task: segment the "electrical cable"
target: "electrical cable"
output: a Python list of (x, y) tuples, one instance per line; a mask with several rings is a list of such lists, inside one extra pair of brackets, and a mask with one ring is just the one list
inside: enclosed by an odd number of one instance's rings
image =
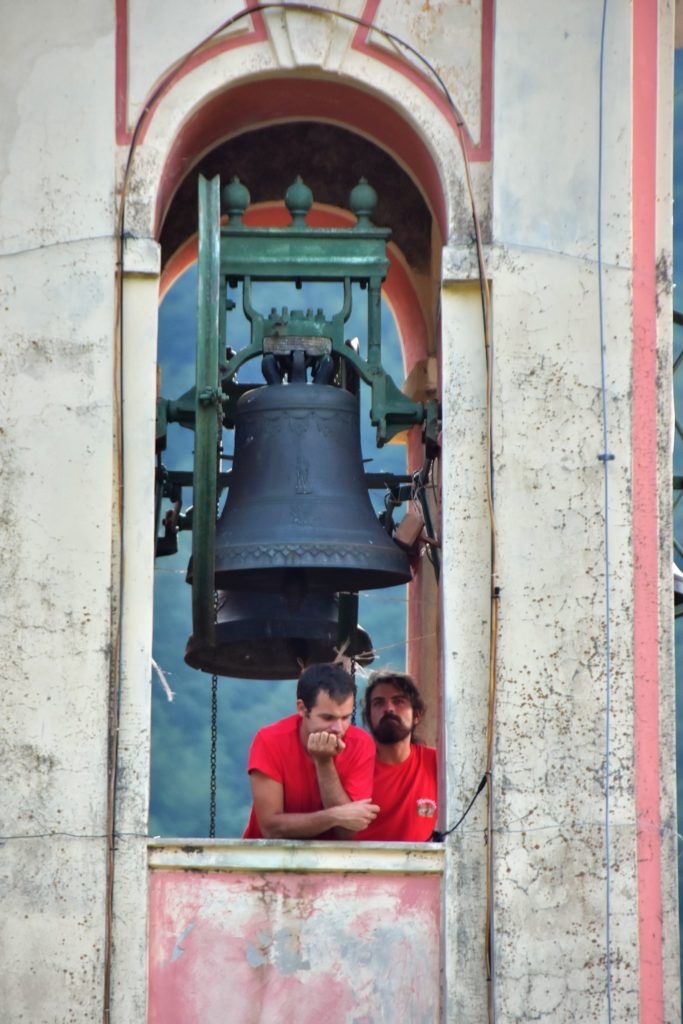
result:
[[(592, 830), (597, 833), (604, 830), (604, 818), (598, 821), (580, 820), (549, 823), (544, 825), (497, 828), (495, 833), (506, 836), (536, 834), (551, 831), (570, 837), (579, 829)], [(58, 829), (50, 831), (0, 835), (0, 844), (13, 841), (66, 838), (94, 840), (108, 839), (107, 832), (89, 833), (79, 833)], [(676, 827), (664, 825), (658, 826), (631, 820), (619, 822), (611, 822), (610, 829), (618, 828), (626, 830), (631, 835), (635, 826), (662, 836), (674, 836), (683, 843), (683, 836)], [(188, 843), (186, 838), (156, 835), (150, 836), (148, 832), (126, 831), (116, 831), (113, 836), (116, 840), (130, 838), (177, 841), (183, 844)], [(484, 787), (485, 783), (483, 776), (480, 785), (461, 819), (446, 833), (434, 833), (434, 841), (440, 841), (437, 836), (449, 834), (457, 829)], [(472, 828), (463, 835), (486, 835), (487, 828)], [(683, 848), (678, 854), (679, 861), (683, 854)], [(222, 838), (231, 841), (231, 837), (219, 837), (220, 842)], [(205, 837), (201, 841), (207, 841)]]
[(113, 940), (116, 811), (118, 783), (118, 753), (120, 726), (121, 691), (123, 674), (122, 627), (125, 571), (124, 518), (123, 350), (123, 214), (126, 194), (122, 192), (115, 236), (115, 289), (114, 304), (113, 401), (114, 493), (112, 505), (112, 570), (118, 569), (117, 590), (112, 589), (111, 621), (112, 645), (109, 679), (107, 764), (108, 770), (106, 801), (107, 849), (105, 875), (105, 927), (103, 957), (103, 1024), (109, 1024), (111, 1007), (111, 983)]
[[(95, 833), (78, 833), (66, 831), (55, 830), (55, 831), (35, 833), (26, 833), (7, 835), (0, 835), (0, 843), (10, 841), (52, 838), (97, 839), (110, 839), (109, 832)], [(114, 839), (127, 838), (149, 838), (148, 833), (136, 832), (114, 832)]]
[(479, 795), (487, 784), (487, 775), (484, 773), (477, 789), (472, 797), (465, 810), (453, 826), (442, 832), (435, 829), (430, 840), (436, 842), (441, 842), (449, 835), (456, 831), (460, 824), (464, 821)]

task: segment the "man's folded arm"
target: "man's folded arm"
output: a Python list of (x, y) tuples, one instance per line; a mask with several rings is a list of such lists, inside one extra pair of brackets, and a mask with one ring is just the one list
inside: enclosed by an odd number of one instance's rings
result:
[(339, 829), (354, 834), (367, 826), (376, 816), (377, 810), (369, 799), (341, 804), (310, 812), (284, 812), (283, 807), (283, 785), (258, 770), (252, 769), (250, 774), (254, 811), (264, 838), (291, 838), (300, 839), (313, 838), (331, 829)]
[[(368, 824), (373, 820), (377, 812), (376, 806), (370, 802), (374, 770), (375, 750), (369, 738), (362, 744), (354, 757), (354, 761), (347, 773), (346, 781), (342, 782), (336, 765), (336, 756), (345, 746), (345, 742), (333, 734), (324, 732), (312, 734), (308, 740), (308, 751), (314, 762), (321, 801), (324, 808), (338, 807), (353, 803), (365, 803), (369, 815)], [(337, 825), (334, 829), (335, 836), (342, 840), (351, 840), (360, 829), (352, 827)]]
[[(369, 816), (367, 820), (369, 825), (376, 815), (376, 810), (370, 815), (371, 810), (374, 806), (369, 798), (353, 801), (344, 788), (340, 779), (334, 760), (330, 759), (326, 761), (315, 761), (317, 777), (323, 808), (342, 808), (343, 806), (361, 804), (366, 806)], [(341, 840), (351, 840), (361, 828), (344, 826), (338, 823), (334, 827), (336, 837)], [(366, 788), (364, 792), (371, 793), (371, 785)]]

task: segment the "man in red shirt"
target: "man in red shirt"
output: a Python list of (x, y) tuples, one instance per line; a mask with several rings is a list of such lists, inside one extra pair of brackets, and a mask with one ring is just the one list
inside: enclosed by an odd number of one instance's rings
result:
[(421, 842), (429, 841), (437, 823), (437, 761), (435, 748), (426, 746), (415, 740), (415, 729), (425, 711), (425, 706), (418, 689), (408, 674), (391, 671), (379, 671), (371, 675), (364, 699), (363, 717), (377, 745), (373, 791), (373, 800), (380, 808), (372, 823), (354, 838), (359, 840)]
[(253, 803), (244, 838), (349, 839), (372, 822), (379, 808), (371, 801), (375, 753), (373, 743), (367, 733), (351, 724), (356, 691), (355, 679), (338, 664), (317, 664), (305, 668), (297, 684), (297, 713), (258, 731), (253, 741), (248, 761)]

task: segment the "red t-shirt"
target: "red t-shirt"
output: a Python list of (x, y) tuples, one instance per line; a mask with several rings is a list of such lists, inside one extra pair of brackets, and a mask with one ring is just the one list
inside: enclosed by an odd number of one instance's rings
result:
[(379, 805), (380, 810), (376, 818), (366, 829), (356, 834), (355, 839), (366, 841), (388, 841), (421, 842), (428, 841), (437, 823), (437, 761), (435, 748), (412, 743), (410, 756), (401, 764), (390, 764), (376, 760), (373, 789), (373, 802)]
[[(294, 714), (259, 730), (253, 740), (248, 760), (248, 771), (257, 770), (283, 785), (283, 811), (287, 813), (306, 813), (322, 810), (322, 805), (314, 762), (305, 749), (299, 737), (300, 715)], [(368, 734), (358, 727), (350, 725), (344, 736), (345, 749), (334, 760), (341, 784), (351, 801), (371, 798), (375, 755), (374, 744)], [(252, 806), (248, 824), (243, 834), (243, 838), (263, 838)], [(319, 839), (334, 838), (333, 831), (328, 831), (314, 838)]]

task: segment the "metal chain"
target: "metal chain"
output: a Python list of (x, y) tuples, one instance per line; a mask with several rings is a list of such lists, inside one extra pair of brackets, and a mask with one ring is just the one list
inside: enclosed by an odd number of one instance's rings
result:
[(215, 838), (216, 812), (216, 764), (217, 730), (218, 692), (218, 676), (214, 674), (211, 681), (211, 730), (210, 753), (210, 793), (209, 816), (209, 838)]
[[(354, 701), (351, 721), (353, 725), (357, 725), (357, 690), (354, 690)], [(356, 683), (356, 664), (355, 657), (352, 655), (350, 663), (350, 673)]]
[[(218, 692), (218, 677), (214, 672), (211, 682), (211, 720), (210, 743), (210, 791), (209, 814), (209, 838), (215, 838), (216, 814), (216, 762), (217, 740)], [(214, 590), (214, 621), (217, 619), (218, 594)]]

